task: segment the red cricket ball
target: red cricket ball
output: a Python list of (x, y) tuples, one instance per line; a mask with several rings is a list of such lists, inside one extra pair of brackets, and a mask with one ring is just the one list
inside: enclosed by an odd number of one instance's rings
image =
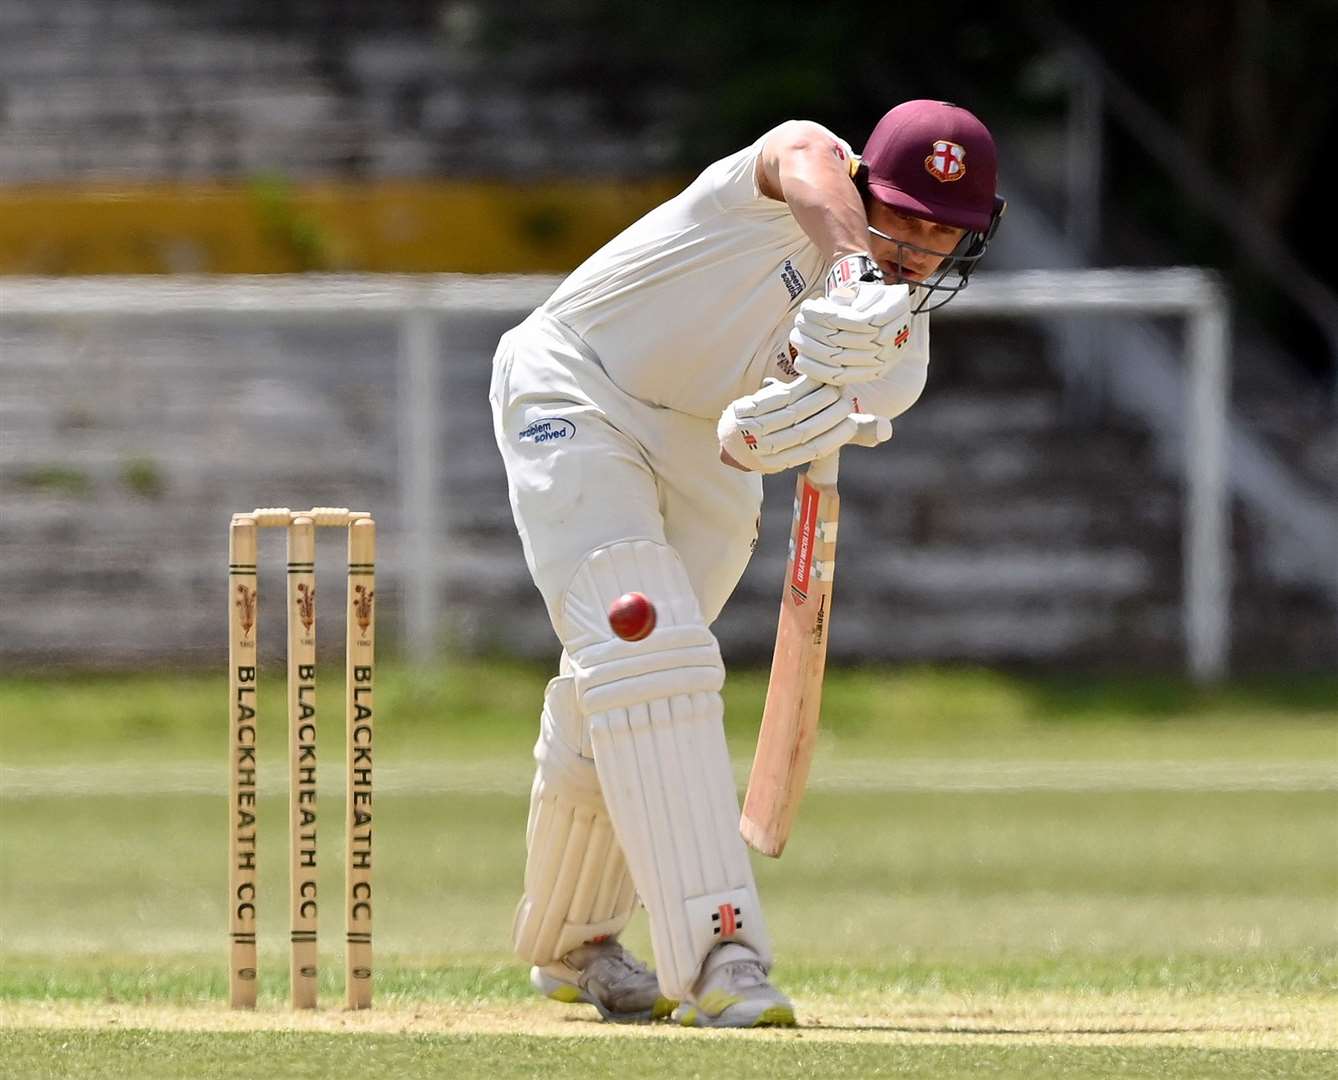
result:
[(649, 635), (656, 625), (656, 610), (650, 600), (640, 592), (630, 592), (621, 596), (610, 605), (608, 615), (610, 627), (620, 638), (631, 641), (638, 641)]

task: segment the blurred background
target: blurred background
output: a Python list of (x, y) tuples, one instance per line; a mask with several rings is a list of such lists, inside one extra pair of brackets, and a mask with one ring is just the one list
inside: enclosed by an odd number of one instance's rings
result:
[[(907, 97), (942, 96), (973, 108), (997, 134), (1010, 213), (986, 270), (1194, 265), (1218, 272), (1231, 305), (1227, 653), (1216, 673), (1332, 671), (1338, 666), (1338, 278), (1328, 253), (1338, 141), (1338, 6), (1331, 1), (1091, 5), (943, 3), (876, 10), (868, 5), (539, 3), (456, 0), (0, 0), (0, 640), (0, 658), (10, 670), (219, 666), (225, 643), (220, 594), (228, 514), (258, 505), (358, 505), (381, 520), (385, 649), (425, 660), (474, 653), (551, 658), (552, 634), (520, 558), (487, 412), (486, 383), (494, 341), (551, 287), (551, 280), (442, 287), (444, 311), (415, 321), (406, 310), (371, 311), (362, 302), (377, 286), (324, 277), (360, 273), (560, 274), (717, 158), (790, 116), (817, 119), (859, 146), (884, 109)], [(883, 452), (847, 455), (840, 601), (831, 647), (840, 660), (985, 664), (1035, 671), (1182, 671), (1184, 667), (1184, 320), (1127, 313), (1086, 319), (997, 316), (937, 320), (931, 386)], [(792, 480), (772, 483), (760, 552), (718, 627), (729, 660), (763, 661), (770, 651)], [(161, 298), (183, 275), (306, 274), (297, 293), (188, 278), (189, 303)]]
[[(485, 395), (494, 345), (571, 267), (710, 163), (791, 116), (820, 120), (858, 147), (886, 108), (909, 97), (944, 96), (976, 111), (996, 132), (1010, 211), (983, 273), (935, 318), (930, 386), (886, 447), (843, 455), (841, 551), (820, 744), (800, 822), (782, 863), (756, 859), (787, 987), (805, 1004), (952, 1032), (959, 1005), (1029, 991), (1070, 1005), (1123, 994), (1109, 1027), (1087, 1015), (1055, 1021), (1071, 1033), (1202, 1030), (1187, 1000), (1234, 1039), (1293, 1039), (1284, 1011), (1334, 1006), (1338, 880), (1338, 272), (1330, 255), (1338, 138), (1338, 5), (1333, 0), (834, 5), (410, 0), (0, 0), (0, 808), (0, 1000), (218, 1004), (224, 997), (225, 534), (231, 513), (259, 506), (352, 505), (378, 518), (377, 1003), (518, 1004), (530, 993), (507, 930), (521, 878), (535, 716), (557, 647), (515, 536)], [(727, 735), (742, 782), (757, 734), (781, 586), (794, 477), (772, 478), (755, 560), (716, 627), (728, 662)], [(283, 1001), (283, 539), (265, 531), (261, 575), (262, 1002)], [(324, 530), (321, 543), (323, 994), (339, 994), (339, 844), (342, 537)], [(1073, 272), (1124, 267), (1143, 294), (1138, 306), (1081, 317), (1001, 312), (1010, 299), (1101, 296)], [(1190, 593), (1208, 598), (1207, 652), (1190, 664)], [(1192, 280), (1210, 303), (1188, 318), (1160, 301)], [(1223, 360), (1223, 394), (1188, 375)], [(1221, 461), (1225, 499), (1197, 498)]]

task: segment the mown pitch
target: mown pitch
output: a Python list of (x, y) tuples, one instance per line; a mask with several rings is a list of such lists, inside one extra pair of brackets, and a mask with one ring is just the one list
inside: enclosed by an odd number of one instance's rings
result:
[[(323, 1010), (298, 1016), (285, 1009), (283, 804), (277, 778), (262, 805), (261, 1007), (254, 1015), (228, 1012), (224, 1000), (224, 688), (217, 678), (10, 679), (0, 693), (0, 1076), (182, 1077), (431, 1076), (867, 1076), (1266, 1077), (1338, 1075), (1338, 686), (1333, 679), (1201, 693), (1171, 684), (1052, 684), (979, 674), (833, 672), (816, 781), (785, 859), (757, 863), (778, 952), (777, 980), (795, 996), (803, 1027), (796, 1032), (718, 1033), (600, 1026), (582, 1011), (533, 999), (505, 944), (521, 866), (531, 724), (544, 672), (492, 664), (426, 677), (388, 670), (382, 687), (378, 824), (377, 1009), (356, 1015), (339, 1011), (338, 905), (323, 909)], [(762, 684), (755, 673), (730, 681), (731, 739), (744, 766)], [(324, 895), (338, 896), (340, 790), (324, 787)], [(266, 767), (281, 769), (283, 713), (277, 674), (267, 704)], [(330, 731), (322, 781), (338, 782), (337, 733)], [(637, 922), (628, 943), (645, 951), (645, 926)]]

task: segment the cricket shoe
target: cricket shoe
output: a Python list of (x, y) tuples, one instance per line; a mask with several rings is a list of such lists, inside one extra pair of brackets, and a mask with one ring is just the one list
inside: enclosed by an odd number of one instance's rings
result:
[(531, 968), (531, 983), (541, 993), (553, 1000), (565, 1003), (585, 1003), (593, 1005), (604, 1020), (617, 1023), (633, 1023), (665, 1019), (671, 1015), (677, 1003), (662, 996), (654, 973), (615, 940), (580, 945), (555, 963)]
[(674, 1017), (681, 1025), (718, 1028), (738, 1028), (795, 1026), (796, 1022), (793, 1006), (789, 999), (769, 983), (767, 969), (752, 949), (738, 943), (726, 943), (716, 947), (707, 957), (692, 991), (674, 1013)]

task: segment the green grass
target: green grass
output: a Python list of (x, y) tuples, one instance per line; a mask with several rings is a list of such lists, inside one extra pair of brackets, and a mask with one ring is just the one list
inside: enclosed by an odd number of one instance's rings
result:
[[(1168, 953), (1133, 956), (1071, 952), (1025, 957), (1016, 955), (936, 957), (883, 951), (876, 959), (847, 955), (810, 959), (782, 958), (774, 972), (787, 991), (803, 999), (834, 999), (871, 1008), (889, 996), (981, 995), (999, 999), (1059, 993), (1085, 997), (1138, 994), (1324, 997), (1338, 991), (1338, 952), (1304, 947), (1284, 957), (1252, 958), (1226, 954)], [(58, 953), (10, 955), (5, 961), (4, 997), (11, 1000), (139, 1005), (160, 1004), (200, 1006), (226, 999), (225, 973), (215, 951), (166, 957), (106, 953), (75, 957)], [(377, 1005), (410, 1007), (422, 1002), (468, 1005), (526, 1004), (533, 1000), (525, 969), (499, 953), (483, 956), (460, 953), (401, 953), (377, 967)], [(287, 1000), (286, 956), (272, 947), (262, 956), (261, 1005), (278, 1008)], [(327, 1004), (339, 1001), (344, 981), (331, 956), (321, 973), (321, 993)]]
[[(1283, 760), (1338, 757), (1338, 675), (1259, 680), (1206, 689), (1176, 680), (1022, 678), (984, 670), (912, 670), (855, 669), (833, 672), (824, 690), (824, 741), (850, 755), (1053, 759), (1078, 754), (1102, 760), (1224, 758)], [(225, 730), (226, 685), (217, 677), (160, 673), (130, 677), (119, 675), (19, 676), (0, 681), (0, 760), (12, 765), (30, 761), (64, 762), (213, 755)], [(377, 675), (382, 747), (391, 756), (430, 750), (487, 756), (532, 742), (538, 699), (550, 672), (534, 665), (502, 662), (464, 664), (424, 673), (384, 665)], [(751, 745), (765, 692), (765, 671), (732, 672), (725, 692), (728, 735), (741, 750)], [(269, 667), (262, 674), (262, 716), (273, 717), (276, 733), (283, 723), (283, 672)], [(339, 701), (343, 669), (333, 659), (322, 666), (325, 700)]]
[[(1032, 680), (986, 672), (831, 672), (820, 762), (794, 838), (782, 861), (754, 860), (778, 952), (776, 978), (819, 1025), (776, 1041), (671, 1032), (649, 1039), (592, 1029), (573, 1010), (535, 1001), (506, 944), (522, 866), (528, 759), (545, 671), (495, 662), (424, 675), (386, 667), (378, 689), (377, 1017), (394, 1030), (336, 1031), (213, 1031), (224, 993), (225, 686), (214, 676), (8, 678), (0, 694), (0, 1075), (234, 1076), (264, 1060), (266, 1077), (341, 1075), (362, 1055), (385, 1077), (566, 1075), (913, 1076), (1338, 1076), (1338, 989), (1338, 678), (1196, 688), (1173, 682)], [(283, 800), (277, 785), (261, 802), (262, 1026), (285, 1020)], [(323, 993), (330, 1004), (339, 996), (340, 795), (326, 787), (321, 817)], [(738, 760), (747, 761), (766, 676), (746, 671), (728, 686), (729, 735)], [(282, 675), (274, 672), (262, 701), (262, 763), (283, 761)], [(338, 721), (322, 736), (323, 784), (339, 774)], [(647, 953), (644, 917), (629, 930), (628, 944)], [(341, 701), (334, 665), (326, 700)], [(535, 1021), (557, 1026), (531, 1037)]]
[(553, 1080), (632, 1075), (632, 1070), (685, 1078), (726, 1076), (770, 1080), (778, 1076), (943, 1078), (980, 1076), (1030, 1078), (1058, 1075), (1073, 1080), (1180, 1076), (1248, 1080), (1330, 1075), (1338, 1065), (1338, 1054), (1274, 1050), (1230, 1050), (1179, 1048), (919, 1045), (915, 1046), (799, 1041), (772, 1042), (708, 1039), (651, 1044), (609, 1039), (482, 1035), (364, 1035), (353, 1042), (349, 1036), (267, 1031), (240, 1041), (233, 1034), (137, 1031), (101, 1032), (58, 1030), (12, 1032), (0, 1035), (0, 1076), (31, 1077), (58, 1075), (49, 1071), (57, 1061), (62, 1075), (113, 1080), (191, 1077), (204, 1080), (259, 1076), (313, 1077), (368, 1075), (407, 1077), (544, 1077)]

